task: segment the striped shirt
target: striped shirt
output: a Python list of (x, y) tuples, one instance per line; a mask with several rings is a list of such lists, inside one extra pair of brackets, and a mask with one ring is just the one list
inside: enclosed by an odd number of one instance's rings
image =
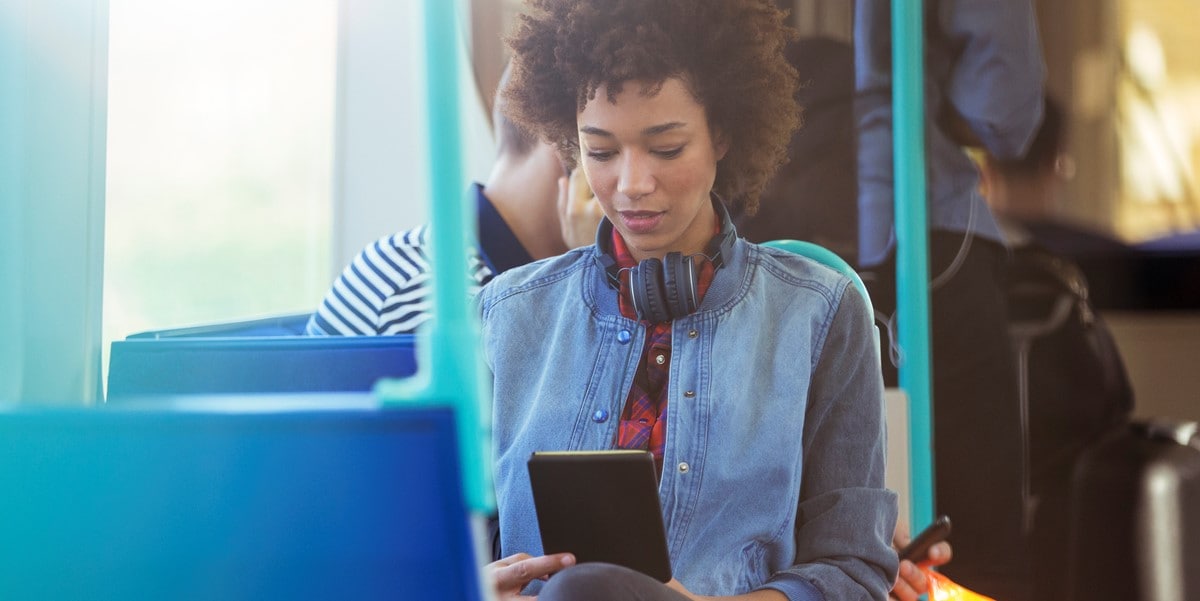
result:
[[(365, 247), (345, 269), (329, 290), (319, 308), (310, 318), (306, 326), (307, 335), (387, 335), (411, 333), (430, 318), (433, 304), (432, 289), (429, 285), (431, 274), (428, 226), (422, 226), (386, 236)], [(470, 280), (469, 293), (474, 295), (499, 272), (533, 260), (484, 194), (480, 185), (472, 186), (476, 196), (481, 248), (469, 251), (467, 269)]]

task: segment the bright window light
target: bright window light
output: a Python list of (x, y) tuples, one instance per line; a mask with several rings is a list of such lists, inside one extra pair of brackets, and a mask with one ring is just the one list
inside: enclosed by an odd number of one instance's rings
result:
[(329, 282), (329, 263), (337, 18), (337, 0), (110, 0), (108, 128), (104, 298), (105, 367), (109, 342), (137, 332), (311, 310), (318, 304)]

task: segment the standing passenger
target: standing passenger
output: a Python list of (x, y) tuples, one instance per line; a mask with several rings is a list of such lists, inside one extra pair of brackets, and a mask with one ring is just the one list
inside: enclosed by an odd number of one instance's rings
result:
[[(684, 599), (707, 595), (800, 601), (884, 600), (896, 574), (897, 556), (889, 545), (897, 512), (895, 495), (884, 488), (884, 435), (882, 386), (872, 324), (864, 299), (845, 276), (805, 258), (738, 240), (724, 202), (737, 201), (753, 213), (760, 191), (780, 162), (797, 119), (794, 73), (781, 52), (790, 34), (771, 0), (536, 0), (509, 42), (515, 53), (513, 79), (507, 93), (509, 116), (556, 144), (564, 156), (576, 157), (605, 215), (594, 245), (503, 273), (480, 293), (485, 357), (494, 375), (494, 434), (502, 558), (487, 570), (502, 599), (536, 593), (540, 599)], [(543, 556), (525, 462), (534, 450), (648, 449), (659, 462), (661, 499), (675, 581), (666, 584), (607, 563), (576, 566), (570, 553)]]
[[(980, 193), (978, 172), (963, 145), (984, 146), (992, 156), (1008, 159), (1021, 157), (1041, 121), (1044, 71), (1031, 0), (930, 0), (927, 14), (925, 100), (932, 317), (933, 389), (933, 425), (936, 509), (954, 520), (954, 560), (944, 571), (962, 584), (1003, 601), (1029, 600), (1030, 568), (1026, 541), (1028, 468), (1023, 462), (1021, 417), (1016, 374), (1007, 331), (1008, 315), (1002, 278), (1007, 253), (1001, 232)], [(891, 17), (889, 0), (858, 0), (855, 13), (857, 115), (859, 131), (859, 257), (875, 307), (890, 315), (895, 307), (895, 254), (892, 113)], [(894, 370), (885, 378), (894, 383)]]

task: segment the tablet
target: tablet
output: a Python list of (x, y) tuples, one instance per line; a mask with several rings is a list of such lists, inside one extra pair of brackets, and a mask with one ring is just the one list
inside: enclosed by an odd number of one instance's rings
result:
[(671, 569), (658, 493), (657, 476), (653, 455), (647, 451), (628, 450), (552, 452), (534, 452), (527, 463), (544, 553), (572, 552), (578, 562), (606, 562), (634, 569), (664, 582), (671, 580)]

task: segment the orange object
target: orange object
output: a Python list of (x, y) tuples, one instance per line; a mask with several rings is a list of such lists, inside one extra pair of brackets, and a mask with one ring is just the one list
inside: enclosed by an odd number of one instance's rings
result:
[(929, 582), (929, 601), (996, 601), (990, 597), (975, 592), (956, 583), (944, 575), (930, 569), (922, 568)]

